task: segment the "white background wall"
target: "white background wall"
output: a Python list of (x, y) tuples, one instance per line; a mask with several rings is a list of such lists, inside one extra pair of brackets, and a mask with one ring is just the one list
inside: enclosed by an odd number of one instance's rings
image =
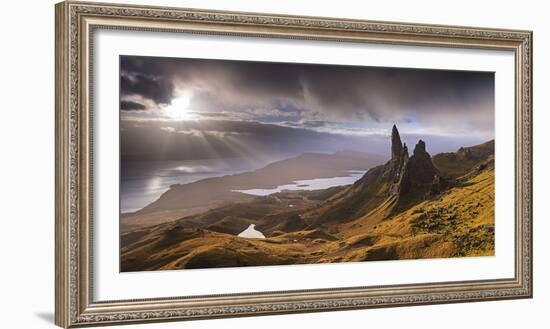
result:
[[(0, 328), (53, 328), (54, 266), (54, 61), (54, 1), (46, 0), (4, 2), (0, 11), (0, 141), (0, 263)], [(293, 315), (130, 326), (125, 328), (263, 328), (300, 327), (330, 328), (346, 326), (393, 328), (404, 325), (408, 328), (547, 328), (550, 322), (546, 313), (550, 305), (550, 267), (545, 254), (550, 251), (550, 220), (546, 214), (550, 162), (544, 142), (550, 139), (550, 132), (545, 126), (550, 120), (550, 42), (550, 24), (546, 2), (533, 0), (513, 1), (361, 1), (341, 0), (335, 1), (293, 0), (171, 1), (167, 0), (145, 1), (130, 1), (136, 3), (230, 10), (415, 22), (525, 29), (534, 30), (534, 118), (535, 122), (534, 197), (535, 298), (531, 300), (506, 301)]]

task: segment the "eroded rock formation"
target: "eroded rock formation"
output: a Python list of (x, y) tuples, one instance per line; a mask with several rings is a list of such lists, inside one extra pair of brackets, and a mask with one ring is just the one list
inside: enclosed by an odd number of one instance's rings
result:
[(419, 140), (414, 149), (413, 155), (409, 157), (408, 150), (406, 144), (401, 144), (399, 133), (395, 125), (392, 127), (392, 159), (386, 164), (388, 174), (391, 175), (391, 186), (388, 190), (391, 195), (397, 197), (397, 210), (403, 209), (413, 203), (418, 202), (431, 195), (440, 191), (440, 182), (441, 178), (437, 170), (433, 164), (430, 154), (426, 151), (426, 145), (423, 140)]

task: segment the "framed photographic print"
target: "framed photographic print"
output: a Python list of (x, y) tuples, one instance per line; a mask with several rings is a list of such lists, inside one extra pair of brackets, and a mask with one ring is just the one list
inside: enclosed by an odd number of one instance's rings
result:
[(56, 324), (65, 327), (197, 319), (524, 298), (532, 297), (532, 32), (525, 31), (245, 13), (65, 1), (56, 5)]

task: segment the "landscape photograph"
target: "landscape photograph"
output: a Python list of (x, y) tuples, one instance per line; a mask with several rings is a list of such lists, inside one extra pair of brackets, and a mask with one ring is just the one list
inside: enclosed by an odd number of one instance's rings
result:
[(131, 56), (122, 55), (120, 59), (119, 141), (120, 145), (120, 272), (127, 272), (280, 265), (311, 264), (495, 256), (494, 185), (495, 129), (494, 72), (295, 63)]

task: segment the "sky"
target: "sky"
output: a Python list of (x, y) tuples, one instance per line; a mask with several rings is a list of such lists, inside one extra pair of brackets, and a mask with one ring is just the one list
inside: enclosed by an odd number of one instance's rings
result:
[(483, 72), (311, 64), (303, 63), (277, 63), (202, 59), (120, 56), (120, 103), (121, 153), (122, 159), (147, 160), (188, 160), (239, 157), (259, 160), (284, 158), (307, 152), (332, 152), (350, 150), (389, 155), (391, 127), (396, 124), (404, 141), (411, 146), (421, 139), (427, 142), (427, 150), (433, 154), (478, 144), (494, 138), (494, 73)]

